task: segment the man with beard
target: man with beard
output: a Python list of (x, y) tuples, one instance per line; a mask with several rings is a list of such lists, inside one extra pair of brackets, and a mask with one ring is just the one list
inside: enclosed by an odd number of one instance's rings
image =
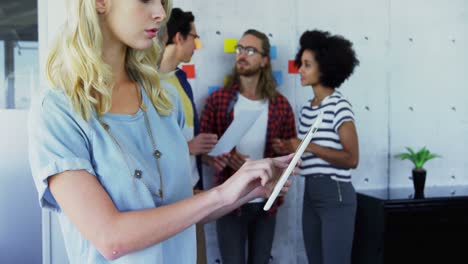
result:
[[(276, 90), (276, 83), (272, 73), (270, 58), (270, 44), (266, 35), (256, 30), (250, 29), (245, 32), (236, 47), (236, 63), (227, 85), (207, 98), (205, 107), (201, 117), (201, 131), (207, 133), (214, 133), (220, 138), (235, 118), (244, 118), (237, 114), (245, 110), (260, 110), (261, 114), (245, 134), (239, 143), (231, 152), (228, 158), (207, 158), (208, 164), (213, 165), (217, 170), (215, 183), (220, 184), (225, 181), (238, 170), (247, 159), (254, 159), (278, 156), (273, 147), (274, 138), (287, 139), (296, 137), (295, 118), (291, 107), (287, 99)], [(251, 201), (235, 211), (221, 218), (217, 222), (218, 240), (223, 264), (236, 263), (250, 263), (261, 264), (269, 262), (274, 235), (277, 208), (282, 202), (281, 196), (269, 212), (263, 211), (265, 199), (256, 199)], [(248, 240), (248, 252), (245, 252), (245, 245)]]

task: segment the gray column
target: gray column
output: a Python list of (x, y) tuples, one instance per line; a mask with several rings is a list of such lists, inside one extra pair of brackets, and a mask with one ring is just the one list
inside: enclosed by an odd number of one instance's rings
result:
[(5, 77), (6, 77), (8, 81), (6, 84), (6, 91), (5, 98), (6, 104), (5, 104), (7, 109), (14, 109), (15, 107), (15, 94), (14, 63), (14, 52), (15, 42), (11, 40), (7, 40), (6, 42), (5, 40), (5, 46), (4, 50), (5, 54), (4, 59), (5, 57)]

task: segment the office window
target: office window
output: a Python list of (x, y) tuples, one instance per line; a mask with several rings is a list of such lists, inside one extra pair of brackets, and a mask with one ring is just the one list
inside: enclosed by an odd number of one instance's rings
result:
[[(4, 41), (2, 40), (0, 40), (0, 94), (4, 94), (5, 92), (5, 74), (4, 60), (5, 62), (4, 55)], [(0, 108), (4, 108), (4, 106), (2, 104), (2, 102), (0, 102)]]
[(9, 109), (18, 108), (28, 108), (31, 100), (31, 92), (38, 88), (39, 79), (38, 38), (37, 15), (37, 0), (16, 0), (14, 1), (4, 1), (0, 2), (0, 15), (1, 19), (0, 26), (0, 108), (5, 108)]
[(24, 40), (16, 43), (17, 44), (14, 49), (14, 53), (15, 85), (14, 83), (15, 91), (15, 108), (28, 108), (30, 104), (31, 94), (39, 88), (39, 72), (38, 43), (33, 41), (24, 42)]

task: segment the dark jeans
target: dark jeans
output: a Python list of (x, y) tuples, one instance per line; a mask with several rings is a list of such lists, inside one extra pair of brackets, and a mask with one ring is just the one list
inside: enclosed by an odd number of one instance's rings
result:
[(269, 261), (275, 230), (276, 216), (269, 216), (263, 209), (264, 203), (250, 203), (241, 207), (241, 214), (235, 211), (217, 220), (217, 229), (218, 241), (223, 264), (242, 264), (246, 263), (246, 244), (248, 241), (247, 252), (247, 263), (252, 264), (267, 264)]
[(306, 177), (305, 184), (303, 211), (303, 234), (307, 256), (310, 264), (347, 264), (351, 263), (351, 256), (356, 210), (356, 194), (353, 185), (348, 182), (340, 182), (333, 180), (330, 177), (324, 176), (322, 177)]

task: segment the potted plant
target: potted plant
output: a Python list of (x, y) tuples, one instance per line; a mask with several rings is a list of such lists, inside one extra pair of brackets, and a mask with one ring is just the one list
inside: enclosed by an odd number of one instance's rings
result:
[(424, 198), (424, 190), (426, 175), (426, 171), (423, 166), (428, 161), (434, 158), (441, 157), (440, 155), (430, 152), (425, 146), (416, 153), (412, 148), (406, 147), (407, 152), (399, 153), (394, 156), (403, 160), (408, 159), (413, 162), (415, 166), (412, 171), (412, 175), (413, 185), (415, 192), (414, 198), (417, 199)]

